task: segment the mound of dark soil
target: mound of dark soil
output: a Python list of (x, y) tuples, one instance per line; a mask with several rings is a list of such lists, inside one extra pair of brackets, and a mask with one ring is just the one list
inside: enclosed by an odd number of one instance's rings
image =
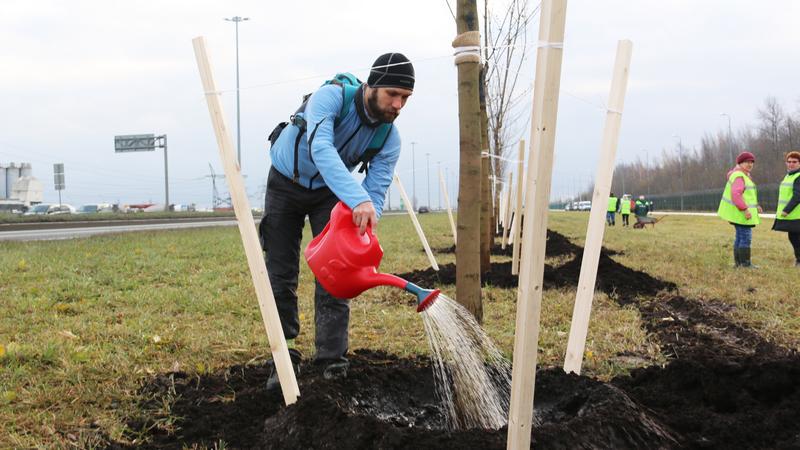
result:
[(659, 339), (663, 353), (674, 360), (664, 367), (654, 366), (634, 370), (629, 377), (615, 378), (614, 383), (639, 402), (657, 412), (672, 429), (684, 436), (689, 446), (720, 448), (800, 448), (800, 365), (800, 356), (797, 352), (775, 345), (744, 326), (734, 323), (724, 314), (733, 307), (719, 302), (692, 300), (672, 295), (663, 295), (638, 304), (647, 329)]
[[(596, 282), (596, 288), (614, 297), (618, 297), (622, 303), (629, 303), (639, 296), (653, 296), (663, 290), (675, 289), (675, 284), (657, 279), (644, 272), (631, 269), (613, 260), (605, 251), (601, 251)], [(579, 251), (572, 260), (557, 268), (545, 264), (544, 273), (544, 288), (577, 286), (581, 268), (582, 249), (576, 246)], [(446, 284), (456, 284), (456, 265), (451, 264), (441, 265), (439, 271), (430, 268), (403, 273), (396, 275), (423, 287), (432, 288)], [(481, 281), (483, 286), (491, 286), (505, 288), (513, 288), (518, 286), (518, 275), (511, 275), (511, 261), (499, 263), (491, 263), (491, 270), (483, 275)]]
[[(547, 235), (546, 256), (551, 257), (573, 254), (582, 251), (581, 247), (576, 245), (571, 242), (563, 235), (557, 232), (551, 230), (547, 230)], [(513, 245), (507, 245), (505, 250), (501, 245), (496, 243), (490, 249), (492, 255), (504, 256), (513, 257)], [(434, 253), (455, 253), (457, 247), (453, 244), (452, 246), (433, 249)], [(617, 253), (607, 250), (613, 254)]]
[[(299, 449), (316, 448), (344, 449), (457, 448), (505, 449), (507, 429), (448, 431), (444, 429), (444, 417), (434, 393), (432, 371), (426, 359), (400, 359), (378, 352), (359, 351), (352, 358), (348, 378), (344, 380), (325, 380), (314, 366), (308, 366), (298, 379), (302, 396), (296, 404), (284, 408), (280, 393), (266, 393), (264, 389), (266, 371), (264, 367), (236, 367), (224, 373), (195, 378), (176, 373), (156, 377), (143, 387), (140, 394), (149, 398), (150, 410), (157, 411), (166, 402), (172, 402), (171, 413), (182, 418), (171, 432), (160, 425), (158, 414), (129, 423), (129, 427), (145, 435), (147, 448), (186, 448), (196, 444), (210, 446), (223, 441), (231, 448)], [(678, 444), (678, 438), (665, 426), (616, 387), (555, 369), (540, 371), (537, 376), (536, 427), (533, 444), (538, 448), (600, 448), (669, 447)], [(115, 448), (137, 448), (114, 443)]]

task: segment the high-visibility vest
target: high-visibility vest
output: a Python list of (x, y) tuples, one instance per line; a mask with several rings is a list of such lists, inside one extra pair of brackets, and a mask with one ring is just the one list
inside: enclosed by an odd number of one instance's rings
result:
[(793, 189), (794, 183), (800, 175), (800, 171), (790, 175), (787, 174), (780, 184), (777, 211), (776, 216), (776, 220), (796, 220), (800, 219), (800, 206), (796, 206), (787, 216), (783, 217), (781, 214), (784, 208), (792, 198), (793, 194)]
[(617, 198), (612, 196), (613, 197), (609, 197), (607, 209), (607, 212), (616, 212), (617, 206)]
[[(743, 225), (757, 225), (761, 222), (758, 213), (757, 189), (755, 183), (745, 174), (741, 171), (735, 171), (730, 176), (728, 180), (719, 205), (718, 212), (719, 217), (731, 223)], [(745, 185), (743, 199), (751, 215), (751, 219), (746, 219), (744, 211), (740, 211), (734, 203), (732, 199), (732, 185), (737, 178), (743, 178)]]
[(623, 215), (627, 214), (629, 215), (631, 211), (631, 201), (628, 199), (623, 198), (621, 202), (620, 211)]

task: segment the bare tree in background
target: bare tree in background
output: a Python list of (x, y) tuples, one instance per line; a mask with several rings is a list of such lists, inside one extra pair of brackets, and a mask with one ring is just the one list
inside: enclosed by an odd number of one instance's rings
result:
[[(531, 104), (528, 97), (531, 89), (527, 84), (520, 85), (520, 74), (526, 60), (528, 48), (527, 42), (528, 28), (538, 15), (539, 3), (529, 11), (528, 1), (511, 0), (500, 16), (490, 10), (488, 0), (484, 4), (484, 51), (485, 61), (484, 68), (487, 97), (486, 102), (488, 121), (490, 150), (493, 155), (503, 157), (506, 150), (516, 148), (530, 121), (530, 112), (527, 106)], [(505, 162), (498, 158), (492, 158), (493, 174), (500, 180), (505, 179)], [(499, 204), (500, 189), (496, 189), (495, 203)]]

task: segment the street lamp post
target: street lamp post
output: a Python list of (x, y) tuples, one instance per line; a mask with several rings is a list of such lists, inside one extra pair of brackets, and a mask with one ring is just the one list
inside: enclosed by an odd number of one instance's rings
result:
[(432, 207), (430, 199), (430, 180), (429, 163), (429, 159), (430, 153), (426, 153), (426, 161), (427, 183), (427, 206), (429, 209)]
[(647, 192), (648, 198), (650, 195), (650, 188), (652, 177), (650, 177), (649, 170), (649, 151), (646, 149), (642, 149), (645, 153), (645, 173), (648, 178), (647, 185)]
[(682, 141), (681, 136), (675, 134), (671, 135), (678, 139), (679, 164), (680, 182), (680, 190), (681, 188), (680, 197), (680, 210), (683, 211), (684, 209), (684, 180), (682, 164), (682, 156), (683, 152), (682, 147)]
[(728, 143), (731, 162), (731, 166), (733, 166), (735, 162), (733, 150), (733, 146), (732, 139), (733, 138), (731, 128), (731, 118), (729, 114), (725, 113), (721, 113), (720, 116), (724, 116), (727, 117), (728, 121)]
[(236, 59), (236, 107), (237, 129), (237, 155), (239, 167), (241, 171), (241, 150), (240, 127), (240, 104), (239, 81), (239, 60), (238, 37), (238, 27), (240, 22), (250, 20), (246, 17), (235, 16), (231, 18), (226, 18), (223, 20), (234, 22), (235, 26), (235, 37)]
[(416, 142), (411, 142), (412, 148), (412, 209), (416, 211), (417, 207), (416, 193), (415, 170), (415, 146)]
[[(438, 209), (440, 210), (442, 209), (441, 202), (441, 193), (442, 195), (441, 188), (441, 183), (439, 187), (437, 190), (438, 196), (437, 194)], [(437, 161), (437, 171), (440, 175), (441, 177), (441, 161)]]

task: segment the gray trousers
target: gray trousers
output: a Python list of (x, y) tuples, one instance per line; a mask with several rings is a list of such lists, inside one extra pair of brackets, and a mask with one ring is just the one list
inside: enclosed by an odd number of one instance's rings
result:
[[(329, 222), (331, 210), (339, 200), (328, 188), (310, 190), (296, 184), (271, 167), (268, 178), (264, 212), (259, 228), (263, 248), (266, 253), (265, 260), (283, 331), (286, 339), (293, 339), (300, 333), (300, 327), (297, 300), (300, 248), (306, 215), (309, 219), (313, 235), (317, 236)], [(315, 334), (316, 360), (321, 362), (343, 360), (348, 348), (349, 300), (333, 298), (315, 279)]]

